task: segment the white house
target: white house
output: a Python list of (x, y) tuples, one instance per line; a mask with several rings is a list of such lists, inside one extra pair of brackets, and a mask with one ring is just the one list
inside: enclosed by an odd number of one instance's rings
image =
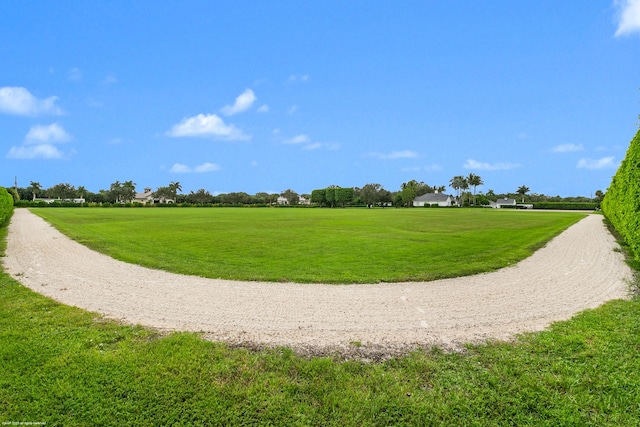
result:
[(144, 189), (144, 192), (136, 192), (133, 201), (136, 202), (144, 204), (153, 204), (154, 199), (153, 198), (153, 192), (151, 188), (148, 187)]
[(491, 207), (494, 208), (512, 207), (515, 208), (516, 206), (516, 201), (515, 199), (507, 198), (501, 198), (494, 202), (495, 201), (489, 201)]
[(427, 193), (417, 197), (413, 201), (413, 206), (419, 207), (418, 206), (422, 207), (426, 205), (436, 205), (440, 207), (449, 207), (455, 205), (455, 201), (452, 196), (441, 193)]

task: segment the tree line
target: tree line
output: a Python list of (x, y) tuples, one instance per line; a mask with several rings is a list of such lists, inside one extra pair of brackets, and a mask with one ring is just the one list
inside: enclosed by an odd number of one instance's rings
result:
[[(277, 203), (278, 199), (285, 200), (287, 205), (297, 205), (303, 203), (312, 203), (321, 207), (367, 206), (368, 207), (383, 206), (411, 207), (416, 197), (429, 193), (444, 193), (448, 188), (443, 185), (432, 186), (422, 181), (411, 180), (401, 184), (400, 188), (395, 191), (386, 190), (380, 183), (368, 183), (360, 187), (343, 187), (332, 185), (322, 189), (315, 189), (309, 194), (300, 194), (291, 189), (276, 193), (259, 192), (253, 195), (243, 192), (234, 192), (214, 195), (204, 188), (184, 194), (180, 182), (171, 182), (167, 185), (158, 187), (151, 193), (157, 203), (170, 203), (204, 205), (272, 205)], [(136, 182), (119, 180), (112, 183), (108, 190), (100, 190), (96, 193), (89, 191), (83, 186), (76, 187), (68, 183), (59, 183), (45, 189), (39, 182), (31, 181), (29, 187), (5, 187), (15, 200), (57, 199), (62, 201), (66, 200), (83, 199), (86, 203), (105, 204), (125, 204), (134, 202), (136, 194)], [(594, 198), (549, 196), (530, 192), (530, 188), (525, 185), (520, 186), (512, 193), (496, 194), (491, 188), (485, 193), (476, 190), (484, 185), (483, 179), (478, 175), (471, 173), (466, 176), (456, 175), (449, 182), (449, 187), (453, 190), (455, 203), (459, 206), (487, 205), (492, 201), (502, 198), (517, 198), (519, 203), (548, 202), (600, 202), (604, 195), (601, 191), (597, 191)]]

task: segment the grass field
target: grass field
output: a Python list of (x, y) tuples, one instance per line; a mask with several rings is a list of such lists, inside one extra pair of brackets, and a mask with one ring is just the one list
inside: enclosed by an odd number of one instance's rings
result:
[(32, 209), (75, 240), (123, 261), (175, 272), (213, 278), (244, 280), (340, 283), (373, 283), (383, 281), (425, 281), (491, 271), (522, 260), (553, 237), (583, 217), (584, 213), (504, 211), (485, 209), (253, 209), (240, 208), (208, 209), (61, 209)]
[[(121, 325), (85, 311), (59, 304), (27, 289), (2, 272), (0, 275), (0, 423), (45, 423), (49, 426), (191, 425), (208, 426), (253, 425), (380, 426), (413, 425), (482, 426), (486, 425), (553, 426), (639, 426), (640, 410), (640, 300), (613, 301), (597, 309), (585, 311), (569, 321), (557, 323), (545, 332), (523, 335), (515, 343), (494, 343), (469, 347), (465, 354), (446, 354), (435, 348), (379, 363), (340, 360), (336, 358), (300, 358), (286, 348), (253, 352), (203, 340), (195, 333), (160, 334), (142, 327)], [(6, 229), (0, 229), (0, 241), (4, 240)]]

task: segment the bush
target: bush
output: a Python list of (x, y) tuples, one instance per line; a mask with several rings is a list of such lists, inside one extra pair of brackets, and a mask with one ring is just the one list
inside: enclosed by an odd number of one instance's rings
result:
[(535, 210), (536, 209), (564, 210), (595, 210), (598, 206), (598, 204), (594, 202), (537, 202), (533, 204)]
[(609, 188), (606, 193), (602, 203), (602, 209), (604, 214), (628, 245), (636, 260), (640, 260), (640, 129), (631, 142), (625, 157), (613, 178)]
[(14, 200), (12, 195), (10, 195), (4, 187), (0, 187), (0, 226), (4, 226), (9, 220), (13, 212), (14, 206)]

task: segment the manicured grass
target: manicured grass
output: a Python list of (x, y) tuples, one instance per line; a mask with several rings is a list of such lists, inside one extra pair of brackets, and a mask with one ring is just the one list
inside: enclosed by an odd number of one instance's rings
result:
[(123, 261), (176, 272), (207, 277), (246, 280), (338, 283), (373, 283), (381, 281), (424, 281), (490, 271), (518, 262), (585, 215), (584, 213), (505, 211), (485, 209), (257, 209), (237, 208), (211, 209), (184, 208), (162, 209), (121, 209), (62, 208), (32, 210), (75, 240)]
[(585, 311), (570, 321), (559, 323), (546, 332), (526, 335), (513, 344), (501, 343), (470, 347), (466, 354), (445, 354), (435, 349), (379, 363), (345, 362), (330, 358), (301, 359), (285, 348), (252, 352), (202, 340), (197, 334), (177, 333), (164, 336), (138, 326), (123, 326), (79, 309), (65, 306), (30, 291), (4, 274), (0, 276), (0, 422), (46, 422), (46, 426), (197, 425), (203, 426), (256, 425), (296, 425), (351, 426), (410, 425), (626, 426), (639, 425), (640, 409), (640, 300), (611, 302), (598, 309)]

